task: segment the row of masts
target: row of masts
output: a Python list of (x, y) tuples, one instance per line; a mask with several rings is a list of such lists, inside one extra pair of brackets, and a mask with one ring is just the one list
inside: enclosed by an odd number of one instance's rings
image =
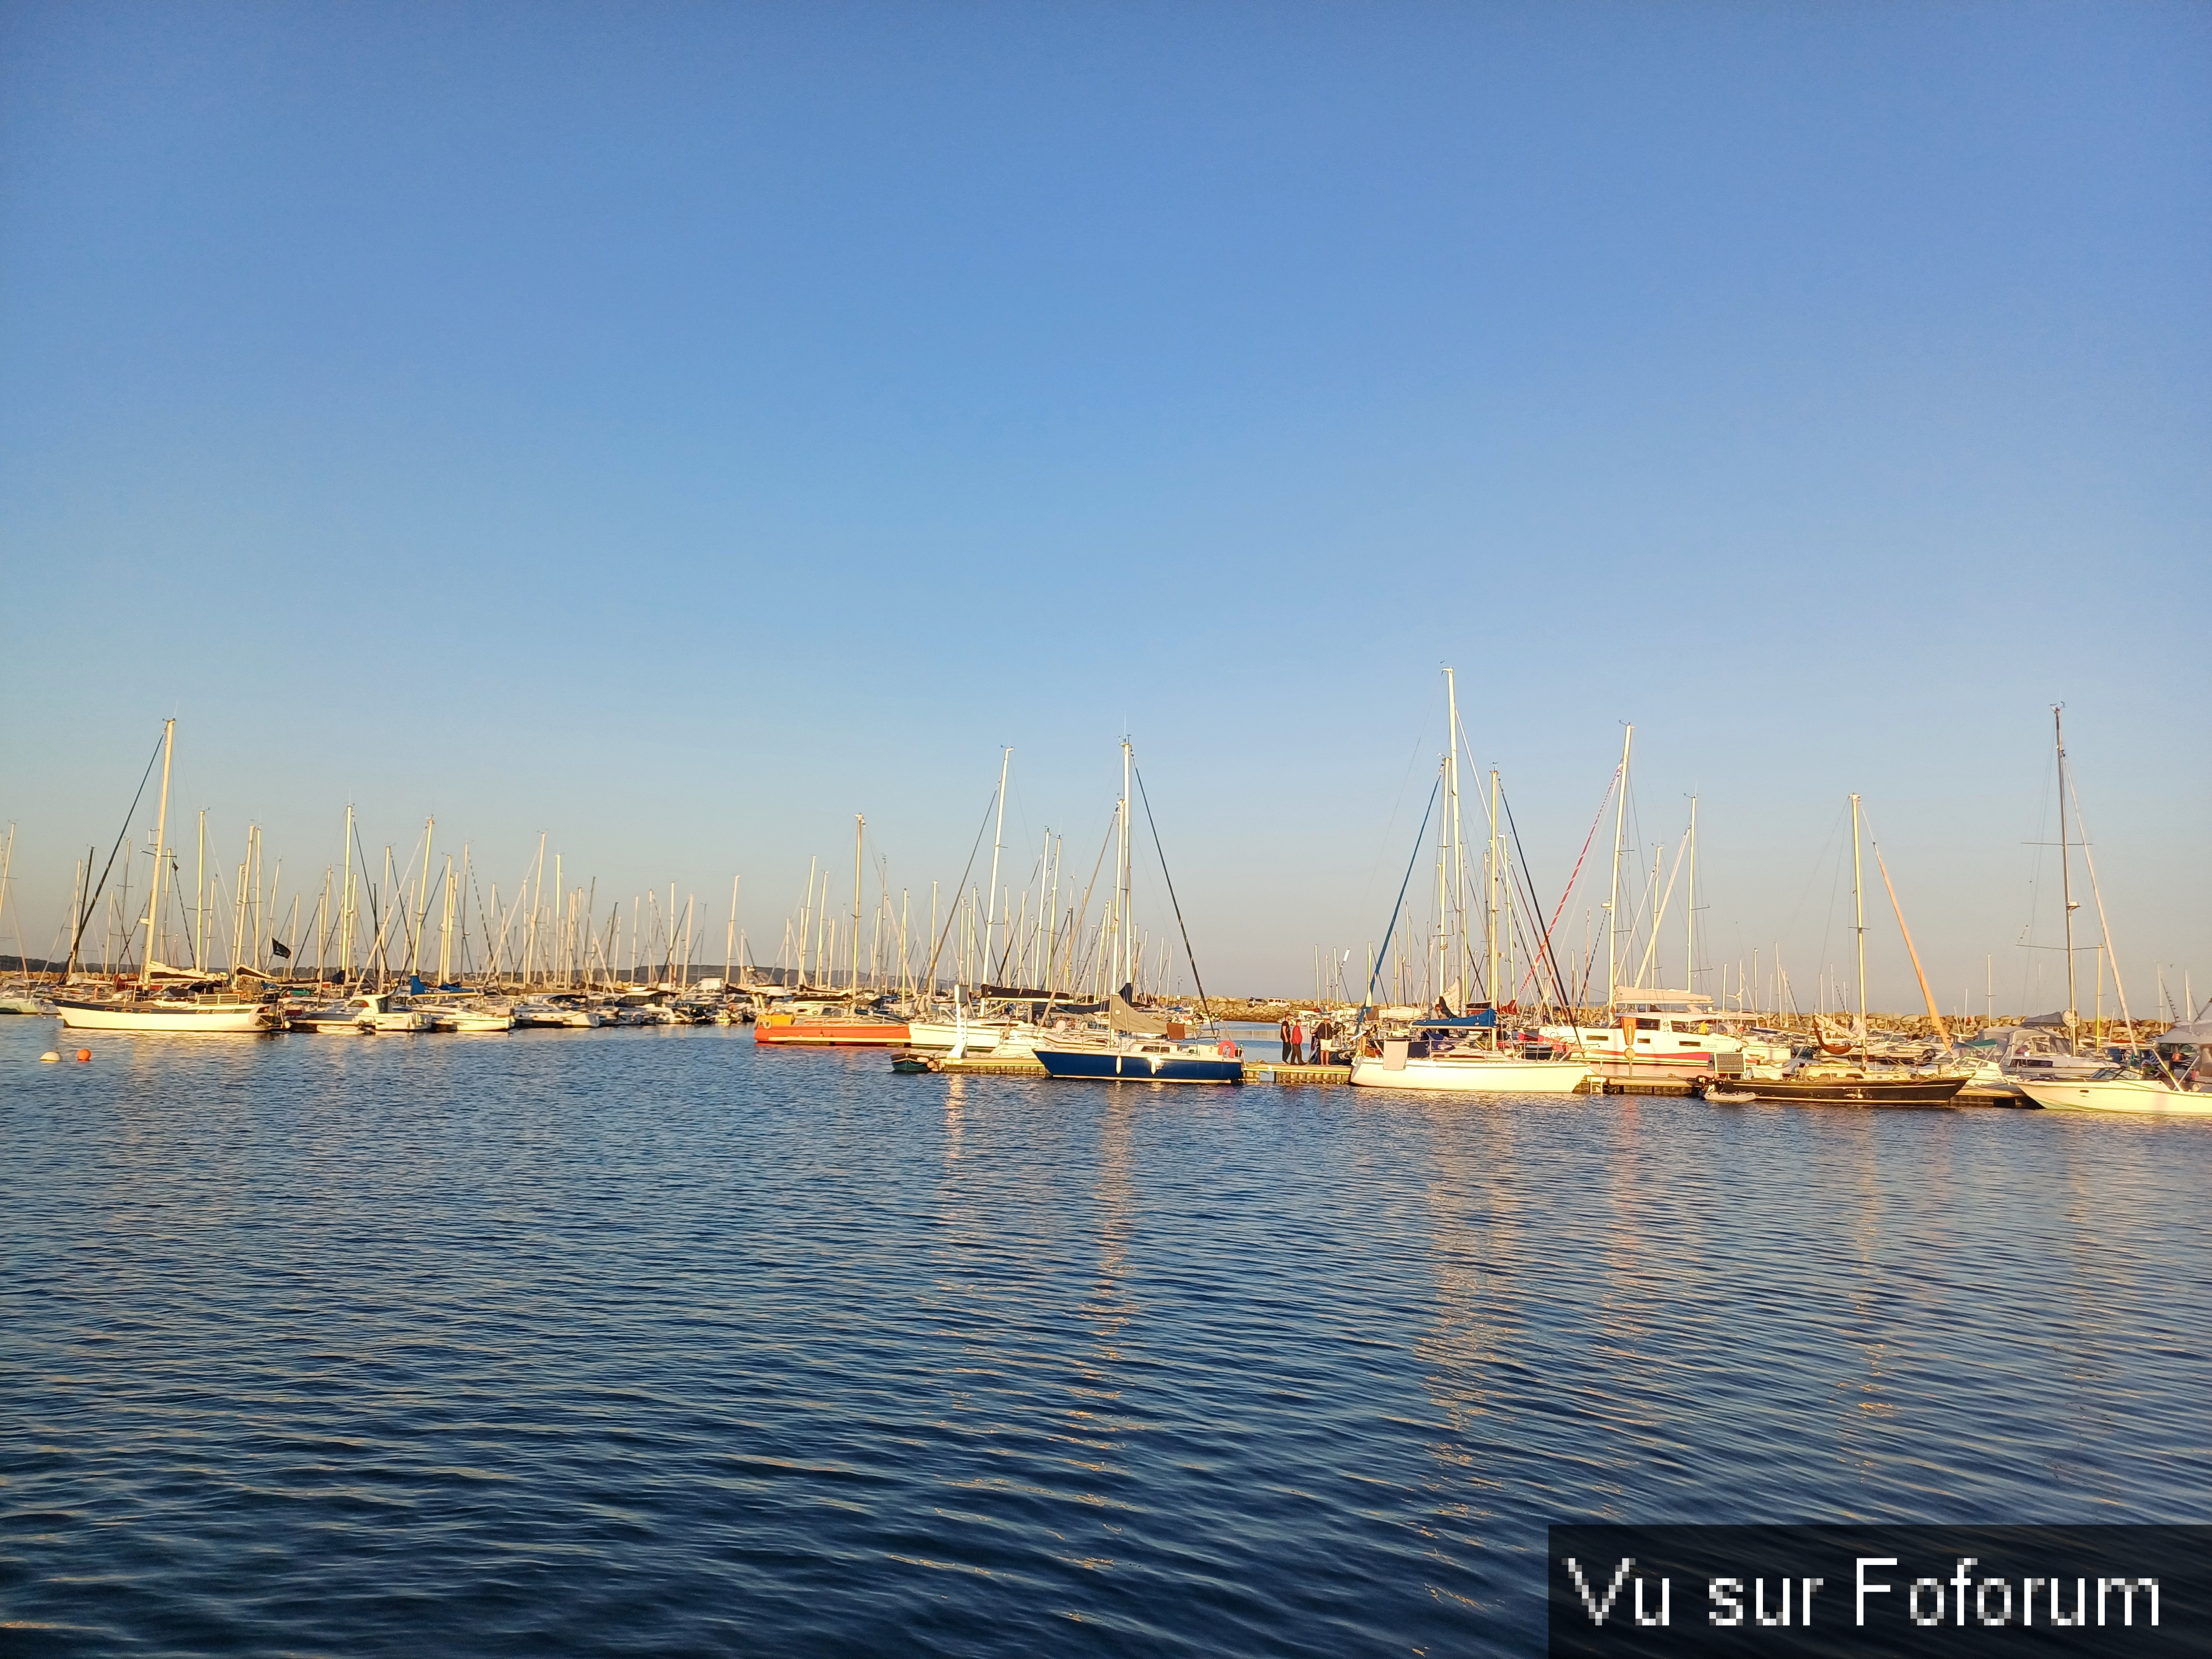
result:
[[(338, 863), (326, 866), (309, 910), (301, 892), (283, 904), (283, 863), (268, 868), (260, 828), (252, 824), (227, 897), (222, 870), (209, 867), (207, 812), (199, 812), (192, 903), (184, 907), (181, 873), (166, 841), (174, 720), (165, 723), (152, 884), (143, 915), (132, 926), (128, 862), (120, 891), (108, 897), (100, 942), (103, 972), (137, 958), (142, 986), (156, 969), (365, 980), (434, 974), (441, 984), (462, 977), (556, 988), (628, 982), (647, 972), (659, 982), (689, 983), (702, 947), (696, 897), (639, 894), (612, 907), (600, 921), (594, 881), (571, 885), (556, 850), (549, 902), (543, 834), (531, 866), (504, 902), (495, 882), (483, 901), (469, 847), (437, 862), (434, 817), (403, 872), (386, 845), (380, 882), (373, 878), (349, 804)], [(1174, 976), (1170, 942), (1151, 939), (1133, 919), (1133, 748), (1122, 742), (1123, 784), (1099, 855), (1115, 854), (1109, 892), (1094, 921), (1097, 864), (1078, 893), (1062, 881), (1064, 837), (1047, 828), (1030, 877), (1018, 895), (1000, 882), (1012, 748), (1006, 749), (989, 811), (994, 842), (988, 886), (965, 889), (942, 917), (939, 885), (931, 884), (927, 933), (916, 935), (908, 891), (892, 898), (887, 866), (878, 860), (878, 902), (866, 907), (866, 817), (856, 814), (851, 909), (833, 915), (828, 874), (815, 860), (801, 904), (784, 921), (775, 977), (799, 984), (927, 997), (948, 988), (1013, 987), (1054, 996), (1101, 998), (1120, 985), (1166, 992)], [(1486, 838), (1477, 873), (1463, 829), (1462, 760), (1473, 758), (1446, 667), (1447, 746), (1441, 763), (1435, 915), (1422, 1000), (1461, 1011), (1477, 1000), (1583, 1009), (1595, 962), (1586, 909), (1580, 949), (1565, 948), (1511, 856), (1500, 771), (1488, 769)], [(1609, 790), (1615, 828), (1604, 927), (1605, 1008), (1656, 988), (1661, 928), (1683, 883), (1684, 990), (1697, 985), (1697, 800), (1662, 887), (1666, 842), (1660, 842), (1635, 915), (1620, 909), (1634, 729), (1630, 725)], [(2081, 850), (2095, 890), (2093, 854), (2072, 836), (2062, 710), (2054, 707), (2069, 1029), (2079, 1024), (2076, 957), (2082, 947), (2098, 953), (2098, 1019), (2110, 935), (2097, 897), (2102, 944), (2075, 946), (2070, 851)], [(1865, 1030), (1865, 928), (1860, 797), (1850, 796), (1856, 1004)], [(1402, 944), (1389, 963), (1367, 951), (1367, 993), (1389, 986), (1406, 1002), (1421, 979)], [(82, 961), (96, 848), (77, 868), (70, 911), (69, 970)], [(1730, 995), (1722, 969), (1720, 1006), (1758, 1009), (1768, 985), (1755, 950)], [(1345, 1000), (1351, 950), (1333, 953), (1326, 973), (1316, 946), (1315, 998)], [(738, 878), (733, 878), (724, 945), (725, 978), (752, 957), (738, 926)], [(1893, 887), (1889, 894), (1931, 1018), (1942, 1021)], [(1794, 1001), (1777, 943), (1771, 965), (1776, 1012)], [(0, 901), (8, 892), (14, 827), (0, 857)], [(1644, 943), (1625, 984), (1622, 944)], [(182, 927), (173, 927), (162, 895), (167, 882)], [(1819, 1009), (1828, 1012), (1831, 975), (1821, 976)], [(2127, 1002), (2115, 961), (2112, 971), (2124, 1020)]]
[[(940, 994), (955, 985), (977, 995), (992, 988), (1097, 1000), (1125, 983), (1139, 994), (1167, 989), (1174, 977), (1171, 940), (1154, 939), (1133, 920), (1132, 799), (1133, 748), (1122, 743), (1123, 782), (1097, 861), (1079, 887), (1063, 865), (1065, 835), (1046, 828), (1030, 876), (1018, 893), (1000, 880), (1012, 748), (1002, 750), (1001, 770), (988, 816), (992, 826), (992, 859), (985, 886), (966, 886), (946, 905), (940, 884), (931, 883), (925, 931), (916, 932), (913, 892), (892, 890), (886, 863), (875, 860), (875, 901), (868, 902), (869, 866), (865, 814), (855, 814), (851, 903), (848, 908), (831, 899), (831, 874), (817, 854), (799, 903), (785, 919), (774, 965), (780, 980), (825, 989), (871, 990), (910, 999)], [(1115, 856), (1109, 890), (1099, 894), (1098, 878), (1109, 849)]]
[[(412, 975), (562, 989), (628, 981), (643, 972), (663, 982), (689, 983), (702, 950), (696, 896), (640, 893), (627, 908), (615, 903), (601, 921), (594, 882), (568, 884), (559, 854), (542, 835), (531, 865), (503, 902), (497, 882), (483, 898), (471, 848), (439, 856), (433, 817), (402, 869), (393, 847), (383, 848), (381, 879), (373, 876), (352, 804), (345, 809), (339, 860), (322, 871), (319, 888), (284, 896), (282, 861), (269, 866), (259, 825), (250, 825), (234, 882), (209, 865), (207, 812), (200, 811), (191, 904), (167, 837), (174, 720), (164, 724), (161, 798), (152, 846), (153, 886), (133, 924), (129, 861), (107, 901), (99, 954), (103, 974), (135, 960), (142, 988), (159, 971), (384, 982)], [(1097, 868), (1077, 896), (1062, 886), (1063, 837), (1047, 830), (1033, 876), (1018, 897), (999, 882), (1011, 748), (1005, 750), (994, 801), (992, 872), (988, 890), (969, 889), (946, 920), (959, 942), (945, 965), (970, 990), (1003, 984), (1097, 997), (1121, 984), (1166, 987), (1173, 972), (1168, 941), (1153, 942), (1133, 921), (1130, 744), (1123, 743), (1123, 790), (1109, 828), (1115, 857), (1110, 891), (1095, 924), (1091, 921)], [(928, 935), (915, 937), (908, 893), (892, 908), (886, 869), (871, 930), (866, 925), (866, 816), (856, 814), (852, 908), (843, 918), (832, 914), (829, 876), (815, 860), (796, 916), (785, 919), (775, 977), (804, 984), (929, 994), (943, 989), (938, 884), (932, 884)], [(85, 965), (97, 848), (77, 866), (69, 921), (69, 973)], [(724, 943), (725, 978), (752, 957), (737, 921), (741, 878), (733, 877)], [(0, 894), (12, 861), (12, 835), (0, 859)]]

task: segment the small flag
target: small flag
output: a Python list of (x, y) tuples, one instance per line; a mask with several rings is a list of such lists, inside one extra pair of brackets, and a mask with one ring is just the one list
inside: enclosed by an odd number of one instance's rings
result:
[(289, 947), (282, 942), (272, 939), (270, 943), (272, 952), (278, 957), (288, 959), (291, 957), (292, 952)]

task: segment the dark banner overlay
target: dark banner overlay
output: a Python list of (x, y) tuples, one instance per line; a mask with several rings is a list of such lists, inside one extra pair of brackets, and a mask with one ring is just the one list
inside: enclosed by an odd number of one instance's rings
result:
[(1548, 1652), (1553, 1656), (1808, 1656), (2212, 1655), (2212, 1526), (1560, 1526), (1549, 1528)]

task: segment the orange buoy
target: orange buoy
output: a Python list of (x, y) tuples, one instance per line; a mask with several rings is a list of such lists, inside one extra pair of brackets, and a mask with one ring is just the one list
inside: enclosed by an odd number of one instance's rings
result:
[(92, 1052), (88, 1048), (80, 1048), (76, 1053), (76, 1059), (81, 1062), (88, 1062), (92, 1057)]

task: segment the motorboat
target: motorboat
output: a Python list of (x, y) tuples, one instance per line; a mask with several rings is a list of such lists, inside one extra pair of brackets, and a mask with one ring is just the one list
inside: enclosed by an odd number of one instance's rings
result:
[(1598, 1075), (1617, 1079), (1692, 1079), (1719, 1073), (1732, 1074), (1746, 1065), (1778, 1065), (1790, 1059), (1790, 1045), (1729, 1029), (1747, 1018), (1717, 1010), (1709, 996), (1686, 992), (1629, 990), (1620, 991), (1617, 1022), (1608, 1024), (1549, 1024), (1540, 1027), (1540, 1036), (1586, 1060)]
[(512, 1031), (515, 1023), (512, 1009), (505, 1005), (481, 1000), (435, 998), (414, 1000), (414, 1008), (429, 1015), (432, 1030), (463, 1034), (489, 1034)]
[(2053, 1110), (2087, 1110), (2212, 1117), (2212, 1091), (2184, 1087), (2162, 1076), (2127, 1075), (2117, 1068), (2111, 1068), (2112, 1075), (2102, 1078), (2022, 1085), (2024, 1091), (2039, 1106)]
[(287, 1029), (325, 1034), (398, 1033), (428, 1031), (433, 1029), (433, 1012), (416, 1006), (407, 995), (390, 993), (363, 993), (319, 1008), (286, 1015)]
[(557, 998), (538, 998), (515, 1003), (511, 1009), (514, 1025), (517, 1029), (592, 1028), (605, 1023), (605, 1017), (599, 1011)]
[(17, 986), (0, 989), (0, 1015), (50, 1016), (56, 1012), (55, 1006), (33, 987)]
[(2212, 1022), (2202, 1021), (2175, 1025), (2155, 1040), (2150, 1060), (2134, 1069), (2109, 1066), (2094, 1077), (2022, 1081), (2021, 1086), (2039, 1106), (2053, 1110), (2089, 1110), (2175, 1115), (2212, 1115)]

